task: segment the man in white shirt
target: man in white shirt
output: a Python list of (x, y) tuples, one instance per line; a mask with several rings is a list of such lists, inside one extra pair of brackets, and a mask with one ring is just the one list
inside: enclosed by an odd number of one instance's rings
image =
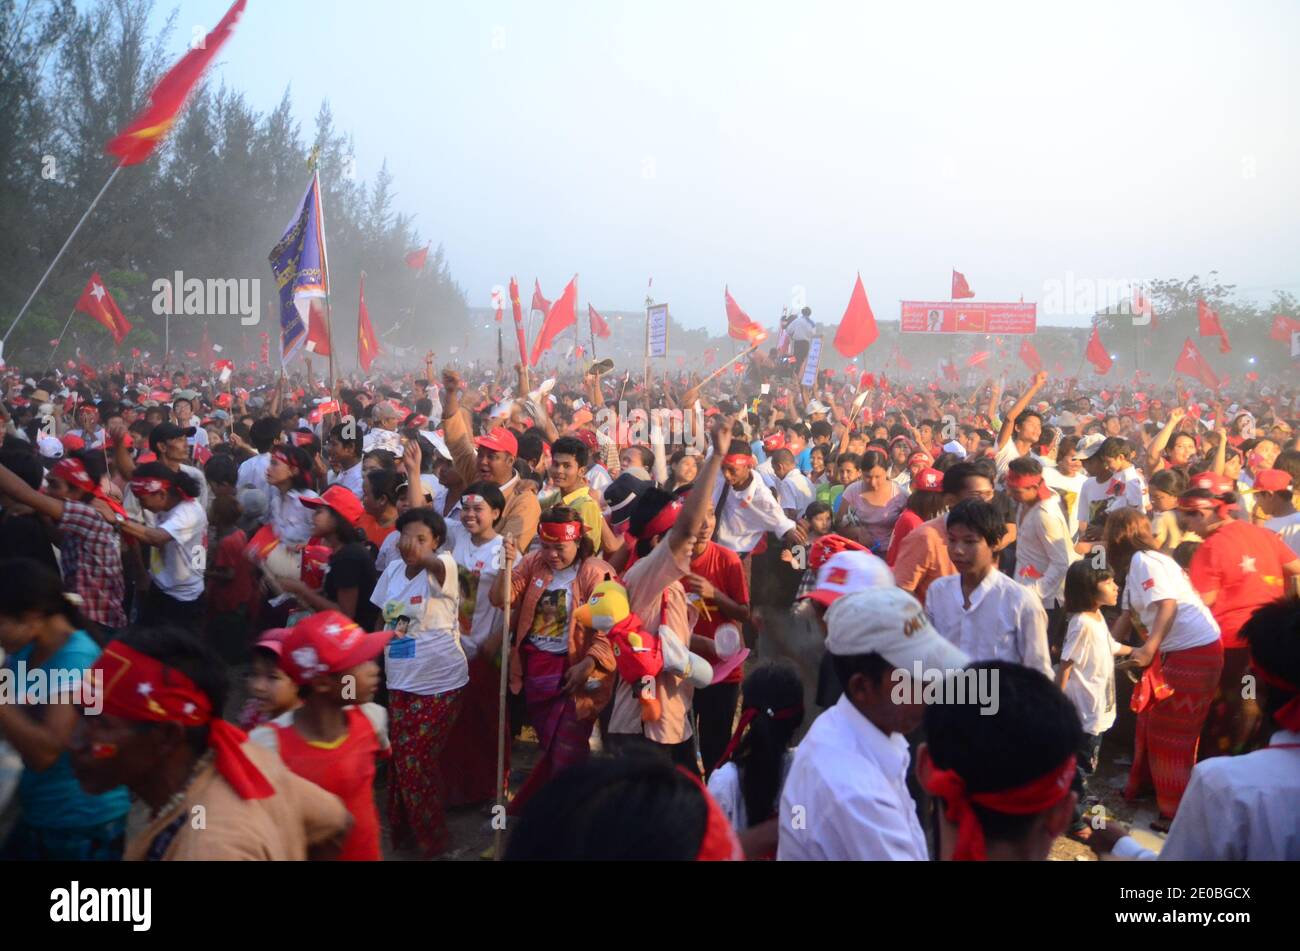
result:
[(1087, 554), (1095, 543), (1100, 543), (1107, 508), (1111, 502), (1107, 492), (1109, 471), (1105, 469), (1098, 454), (1101, 446), (1105, 443), (1105, 438), (1099, 434), (1092, 434), (1082, 438), (1076, 446), (1076, 457), (1082, 465), (1088, 477), (1079, 490), (1076, 508), (1077, 518), (1078, 543), (1076, 549), (1081, 554)]
[(362, 499), (364, 494), (362, 451), (363, 440), (354, 421), (336, 424), (330, 431), (326, 444), (326, 449), (330, 465), (328, 485), (341, 485), (353, 493), (358, 499)]
[(1033, 458), (1042, 465), (1043, 482), (1060, 497), (1064, 509), (1069, 537), (1073, 542), (1078, 536), (1079, 492), (1088, 477), (1081, 473), (1070, 475), (1059, 466), (1059, 453), (1062, 441), (1062, 431), (1050, 426), (1044, 428)]
[(1042, 418), (1039, 413), (1027, 410), (1032, 398), (1047, 381), (1047, 373), (1041, 370), (1034, 378), (1031, 384), (1007, 413), (997, 438), (995, 460), (997, 480), (1001, 481), (1011, 460), (1027, 455), (1039, 439), (1042, 428)]
[[(1300, 603), (1291, 599), (1276, 601), (1259, 609), (1239, 632), (1249, 645), (1262, 709), (1278, 726), (1268, 747), (1245, 755), (1205, 759), (1195, 766), (1159, 858), (1165, 860), (1238, 861), (1300, 861), (1300, 655), (1293, 646), (1300, 640)], [(1117, 857), (1153, 860), (1157, 856), (1128, 836), (1122, 827), (1095, 831), (1088, 844), (1101, 854), (1112, 850)]]
[(942, 677), (967, 665), (967, 656), (944, 641), (928, 623), (920, 605), (908, 592), (884, 586), (839, 597), (826, 614), (828, 650), (844, 691), (839, 701), (819, 717), (796, 751), (782, 792), (779, 813), (778, 861), (891, 860), (928, 860), (926, 842), (907, 783), (910, 760), (906, 735), (918, 728), (925, 708), (916, 676), (919, 669), (923, 680)]
[(815, 491), (810, 481), (796, 467), (794, 457), (790, 450), (782, 448), (774, 451), (770, 458), (774, 475), (777, 480), (777, 495), (778, 503), (787, 517), (796, 520), (803, 517), (806, 510), (815, 500)]
[(766, 532), (772, 532), (789, 544), (802, 544), (806, 539), (805, 531), (784, 513), (771, 493), (754, 472), (754, 458), (744, 444), (733, 444), (728, 455), (722, 461), (722, 471), (714, 486), (713, 501), (717, 522), (714, 541), (744, 557), (752, 552)]
[(1011, 461), (1007, 476), (1008, 495), (1018, 504), (1015, 579), (1038, 597), (1052, 621), (1048, 627), (1055, 634), (1058, 627), (1063, 633), (1058, 610), (1063, 600), (1065, 577), (1069, 566), (1080, 557), (1074, 550), (1066, 522), (1061, 500), (1045, 483), (1042, 466), (1034, 459), (1029, 457)]
[(240, 466), (237, 479), (237, 489), (256, 488), (269, 497), (271, 492), (265, 475), (270, 464), (270, 451), (279, 440), (282, 431), (280, 421), (272, 417), (265, 417), (255, 420), (251, 427), (249, 439), (258, 455), (243, 462)]
[(1006, 531), (1006, 525), (993, 505), (975, 499), (960, 502), (949, 512), (946, 523), (949, 555), (958, 573), (936, 579), (926, 593), (926, 612), (938, 632), (971, 657), (987, 660), (1003, 660), (1027, 666), (1051, 678), (1053, 674), (1048, 646), (1046, 613), (1037, 595), (996, 570), (994, 552)]

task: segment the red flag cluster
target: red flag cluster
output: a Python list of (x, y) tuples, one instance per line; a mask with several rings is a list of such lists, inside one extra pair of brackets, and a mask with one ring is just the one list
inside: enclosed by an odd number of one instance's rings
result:
[(1218, 389), (1224, 382), (1214, 372), (1191, 338), (1188, 338), (1175, 365), (1175, 371), (1193, 377), (1209, 388)]
[[(577, 324), (576, 310), (577, 274), (566, 287), (560, 299), (549, 306), (541, 329), (533, 347), (530, 365), (535, 367), (540, 359), (542, 353), (549, 349), (562, 331)], [(540, 296), (540, 287), (538, 283), (535, 300)]]

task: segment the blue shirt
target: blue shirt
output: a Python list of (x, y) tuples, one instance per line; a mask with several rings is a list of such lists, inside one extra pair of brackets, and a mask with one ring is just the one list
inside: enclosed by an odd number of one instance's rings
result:
[(813, 447), (811, 443), (795, 458), (795, 464), (799, 471), (805, 475), (811, 474), (811, 454)]
[[(122, 818), (129, 810), (129, 794), (125, 786), (93, 797), (82, 790), (73, 772), (70, 754), (66, 749), (50, 768), (41, 772), (26, 767), (19, 783), (18, 794), (24, 823), (35, 828), (74, 829), (98, 826)], [(66, 683), (74, 671), (79, 675), (76, 684), (80, 684), (80, 674), (90, 669), (102, 652), (89, 635), (82, 631), (75, 631), (65, 645), (36, 669), (48, 672), (59, 671), (59, 680)], [(36, 647), (30, 644), (6, 659), (5, 667), (16, 672), (18, 662), (28, 663)], [(26, 676), (16, 681), (16, 695), (21, 698), (26, 694), (33, 668), (26, 667)], [(28, 712), (40, 713), (40, 707), (31, 707)]]

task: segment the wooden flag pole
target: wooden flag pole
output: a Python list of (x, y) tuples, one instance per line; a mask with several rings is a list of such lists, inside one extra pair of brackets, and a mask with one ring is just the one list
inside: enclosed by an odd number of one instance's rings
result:
[(51, 353), (50, 359), (52, 365), (53, 359), (58, 350), (61, 345), (63, 337), (65, 336), (77, 311), (75, 306), (56, 341), (56, 343)]
[(734, 365), (742, 362), (757, 351), (763, 344), (766, 340), (761, 340), (725, 364), (719, 369), (699, 383), (696, 388), (701, 390), (716, 379), (720, 377)]
[[(497, 775), (496, 787), (497, 791), (493, 855), (493, 861), (501, 861), (503, 856), (503, 839), (507, 778), (505, 772), (505, 758), (507, 735), (507, 698), (510, 649), (513, 638), (511, 627), (512, 579), (513, 560), (504, 558), (505, 594), (503, 609), (503, 631), (500, 658), (500, 672), (498, 722)], [(514, 535), (506, 535), (507, 539), (513, 543)]]

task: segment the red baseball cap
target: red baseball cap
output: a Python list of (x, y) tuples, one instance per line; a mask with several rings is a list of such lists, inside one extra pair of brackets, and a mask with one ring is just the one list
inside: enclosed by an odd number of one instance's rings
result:
[(300, 498), (301, 505), (314, 509), (328, 507), (355, 528), (364, 514), (364, 509), (360, 500), (349, 490), (340, 485), (329, 487), (320, 498)]
[(518, 452), (517, 437), (508, 429), (503, 427), (495, 430), (489, 434), (475, 439), (476, 446), (496, 452), (504, 452), (517, 458)]
[(66, 452), (72, 452), (79, 451), (85, 449), (85, 442), (82, 437), (70, 434), (66, 434), (60, 439)]
[(769, 454), (781, 449), (787, 448), (785, 437), (783, 433), (777, 432), (764, 437), (762, 444), (764, 451)]
[(1276, 469), (1264, 469), (1256, 473), (1253, 487), (1247, 492), (1268, 492), (1291, 491), (1293, 487), (1293, 480), (1291, 475), (1285, 471)]
[(254, 646), (266, 649), (272, 652), (279, 658), (283, 655), (284, 640), (292, 633), (293, 628), (278, 628), (264, 631)]
[(914, 491), (943, 492), (944, 473), (933, 468), (926, 468), (917, 473), (912, 480), (912, 487)]
[(1235, 484), (1230, 478), (1213, 472), (1206, 471), (1192, 476), (1189, 482), (1189, 489), (1208, 489), (1213, 495), (1221, 495), (1235, 491)]
[(295, 683), (304, 684), (319, 676), (343, 672), (375, 658), (383, 651), (394, 635), (391, 631), (369, 633), (340, 612), (328, 611), (315, 614), (302, 621), (289, 631), (282, 641), (280, 663), (281, 667)]

